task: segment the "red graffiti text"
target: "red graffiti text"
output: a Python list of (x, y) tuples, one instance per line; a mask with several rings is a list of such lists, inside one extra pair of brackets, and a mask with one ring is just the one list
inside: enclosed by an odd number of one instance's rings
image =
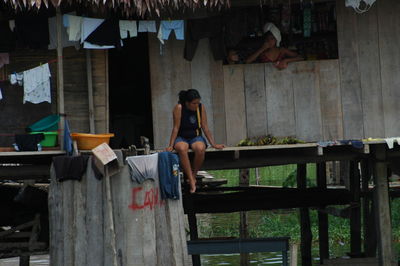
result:
[(146, 208), (150, 208), (151, 211), (156, 205), (160, 206), (164, 205), (164, 201), (160, 199), (159, 190), (159, 188), (152, 188), (145, 191), (144, 192), (142, 187), (136, 187), (132, 189), (132, 202), (129, 206), (130, 209), (134, 210), (138, 210)]

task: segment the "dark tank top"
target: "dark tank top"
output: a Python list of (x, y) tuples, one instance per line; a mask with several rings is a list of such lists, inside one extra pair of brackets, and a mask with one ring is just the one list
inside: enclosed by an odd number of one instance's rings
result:
[(201, 112), (202, 108), (201, 104), (199, 104), (198, 111), (192, 111), (186, 108), (185, 104), (182, 104), (181, 117), (180, 126), (178, 134), (178, 136), (188, 139), (191, 139), (196, 137), (197, 136), (201, 136), (202, 132), (201, 131)]

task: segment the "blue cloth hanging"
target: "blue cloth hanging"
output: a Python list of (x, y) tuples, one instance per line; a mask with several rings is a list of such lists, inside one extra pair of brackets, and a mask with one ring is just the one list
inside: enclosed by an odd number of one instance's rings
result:
[(73, 142), (70, 133), (69, 125), (67, 119), (65, 119), (64, 126), (64, 150), (65, 150), (67, 155), (72, 155), (73, 149)]

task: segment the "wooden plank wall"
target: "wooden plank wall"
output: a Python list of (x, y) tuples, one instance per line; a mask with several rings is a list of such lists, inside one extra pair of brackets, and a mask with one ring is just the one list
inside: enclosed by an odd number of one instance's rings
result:
[[(209, 127), (213, 132), (217, 140), (221, 142), (225, 141), (224, 116), (223, 95), (222, 63), (214, 61), (210, 52), (208, 39), (201, 40), (194, 59), (190, 62), (183, 59), (184, 42), (176, 40), (172, 36), (161, 49), (160, 43), (154, 34), (149, 34), (149, 50), (151, 81), (152, 107), (153, 113), (154, 142), (156, 148), (163, 148), (167, 146), (172, 128), (172, 111), (174, 106), (178, 101), (178, 94), (180, 90), (197, 89), (202, 97), (202, 102), (206, 108)], [(215, 124), (223, 126), (215, 126)]]
[[(2, 126), (0, 129), (0, 146), (10, 146), (14, 141), (13, 134), (24, 133), (25, 127), (50, 114), (57, 113), (56, 80), (57, 80), (56, 63), (50, 63), (50, 69), (51, 73), (52, 103), (50, 104), (46, 103), (34, 104), (29, 103), (23, 104), (23, 88), (20, 86), (12, 85), (7, 81), (0, 82), (0, 88), (2, 88), (3, 98), (0, 102), (0, 123)], [(64, 79), (65, 101), (65, 110), (70, 126), (71, 131), (89, 133), (89, 124), (88, 101), (85, 54), (83, 49), (77, 51), (74, 47), (64, 48)], [(96, 129), (98, 133), (108, 132), (108, 84), (107, 51), (100, 50), (92, 52), (93, 81)], [(39, 50), (35, 51), (29, 50), (18, 50), (10, 54), (10, 64), (1, 69), (2, 79), (4, 79), (10, 74), (14, 72), (20, 72), (50, 61), (56, 59), (56, 55), (55, 51)]]
[[(52, 78), (51, 83), (52, 104), (46, 103), (48, 102), (37, 104), (27, 103), (23, 104), (23, 86), (11, 85), (8, 80), (0, 82), (0, 87), (2, 90), (3, 98), (0, 102), (0, 125), (0, 146), (11, 146), (11, 144), (15, 142), (13, 134), (22, 134), (25, 132), (25, 128), (40, 119), (52, 113), (56, 112), (56, 103), (57, 99), (56, 94), (56, 78)], [(56, 58), (56, 55), (54, 51), (37, 51), (33, 53), (27, 50), (18, 50), (9, 54), (10, 58), (10, 64), (3, 67), (2, 70), (4, 79), (8, 79), (8, 75), (15, 72), (21, 72), (40, 65)], [(54, 77), (54, 73), (56, 73), (56, 64), (53, 63), (49, 65), (51, 73)]]
[(400, 2), (396, 0), (386, 0), (382, 1), (377, 1), (378, 15), (379, 48), (380, 62), (380, 71), (382, 95), (384, 124), (385, 136), (400, 136), (400, 123), (399, 119), (400, 111), (398, 104), (400, 97), (400, 51), (398, 45), (400, 42), (400, 19), (399, 15), (400, 9)]
[[(155, 143), (156, 147), (161, 148), (167, 145), (172, 123), (171, 118), (172, 105), (176, 100), (176, 94), (180, 89), (197, 88), (204, 95), (203, 100), (206, 104), (208, 112), (213, 114), (213, 131), (218, 142), (235, 145), (243, 138), (270, 134), (277, 136), (295, 136), (306, 141), (377, 137), (391, 137), (400, 135), (400, 110), (397, 106), (400, 101), (400, 52), (397, 45), (400, 41), (400, 2), (395, 0), (378, 0), (369, 11), (363, 14), (357, 14), (350, 8), (346, 8), (343, 0), (337, 0), (338, 38), (339, 60), (331, 60), (299, 62), (290, 64), (287, 69), (279, 71), (269, 64), (233, 65), (223, 65), (213, 60), (208, 47), (208, 40), (202, 40), (193, 62), (183, 60), (183, 42), (168, 41), (163, 55), (159, 56), (159, 43), (155, 37), (150, 40), (150, 47), (154, 47), (150, 53)], [(176, 65), (187, 65), (182, 79), (184, 85), (169, 82), (172, 69)], [(171, 94), (171, 84), (175, 92)], [(172, 58), (171, 51), (175, 51)]]
[[(111, 193), (112, 197), (118, 265), (134, 266), (145, 265), (173, 265), (182, 266), (191, 264), (187, 251), (182, 197), (178, 200), (161, 200), (160, 196), (158, 179), (145, 181), (141, 184), (132, 181), (128, 165), (121, 166), (119, 173), (111, 177)], [(105, 201), (105, 182), (96, 178), (93, 171), (90, 157), (86, 172), (83, 176), (81, 181), (69, 180), (62, 182), (56, 181), (54, 166), (51, 170), (51, 181), (49, 194), (50, 248), (50, 259), (51, 265), (68, 265), (72, 266), (91, 265), (105, 266), (112, 265), (111, 233), (107, 222), (109, 210)]]
[(108, 50), (92, 50), (91, 53), (92, 64), (93, 86), (94, 107), (95, 129), (96, 133), (109, 133), (109, 111), (108, 90), (109, 86), (108, 73)]
[(398, 74), (400, 70), (400, 52), (396, 43), (400, 42), (400, 20), (398, 15), (400, 11), (400, 2), (395, 0), (385, 0), (377, 1), (369, 11), (363, 14), (356, 14), (352, 9), (344, 7), (344, 0), (337, 0), (339, 56), (341, 79), (341, 89), (343, 102), (344, 132), (344, 137), (389, 137), (398, 136), (400, 131), (400, 123), (398, 119), (400, 112), (397, 104), (400, 99), (400, 78)]

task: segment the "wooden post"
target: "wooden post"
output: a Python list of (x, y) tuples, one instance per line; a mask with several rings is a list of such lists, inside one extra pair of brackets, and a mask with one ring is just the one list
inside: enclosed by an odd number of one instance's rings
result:
[(260, 185), (260, 180), (261, 176), (260, 178), (259, 168), (255, 168), (256, 183), (256, 185)]
[(377, 233), (378, 237), (378, 245), (379, 257), (380, 265), (385, 266), (391, 266), (397, 264), (397, 261), (395, 260), (394, 253), (392, 235), (391, 217), (390, 213), (389, 200), (388, 186), (387, 175), (387, 166), (385, 161), (386, 157), (385, 147), (383, 144), (376, 147), (375, 154), (376, 158), (374, 170), (374, 177), (375, 187), (374, 200), (376, 204), (375, 206), (376, 228)]
[(95, 128), (94, 109), (93, 91), (92, 76), (92, 71), (91, 54), (90, 49), (86, 49), (86, 64), (87, 76), (88, 92), (88, 96), (89, 114), (90, 132), (91, 134), (95, 134)]
[(104, 175), (106, 184), (106, 195), (107, 211), (107, 215), (109, 227), (110, 237), (111, 235), (111, 241), (110, 245), (112, 250), (113, 258), (113, 266), (118, 266), (117, 260), (116, 243), (116, 238), (114, 224), (113, 205), (112, 205), (111, 184), (107, 166), (104, 166)]
[(350, 211), (350, 234), (351, 242), (350, 240), (351, 250), (351, 254), (357, 256), (361, 255), (361, 220), (360, 197), (360, 177), (358, 167), (358, 162), (352, 160), (350, 163), (350, 176), (349, 174), (350, 180), (350, 191), (352, 195), (352, 201), (353, 205)]
[(64, 150), (64, 126), (65, 120), (64, 113), (65, 115), (64, 100), (64, 86), (63, 63), (63, 57), (62, 34), (62, 17), (60, 7), (57, 7), (56, 12), (56, 21), (57, 43), (57, 99), (58, 113), (62, 116), (60, 116), (58, 141), (61, 149)]
[(366, 193), (369, 192), (369, 182), (371, 178), (371, 164), (370, 160), (366, 159), (361, 161), (361, 170), (362, 190), (365, 195), (362, 200), (363, 216), (363, 220), (364, 248), (364, 252), (367, 257), (375, 257), (376, 253), (376, 235), (373, 216), (374, 212), (370, 208), (370, 204), (373, 209), (373, 203), (367, 195)]
[[(191, 210), (188, 214), (188, 218), (190, 234), (190, 239), (193, 240), (197, 240), (198, 238), (198, 234), (197, 221), (196, 214), (192, 211)], [(198, 255), (192, 255), (192, 262), (193, 266), (200, 266), (201, 264), (200, 256)]]
[[(248, 219), (247, 212), (240, 212), (240, 227), (239, 225), (240, 238), (244, 239), (249, 237), (248, 232)], [(250, 169), (240, 169), (239, 176), (239, 186), (249, 186), (250, 173)], [(249, 254), (247, 253), (241, 253), (240, 256), (240, 265), (242, 266), (246, 266), (250, 265), (250, 261)]]
[[(318, 213), (318, 221), (319, 243), (320, 261), (321, 265), (323, 263), (325, 259), (329, 259), (329, 240), (328, 227), (329, 229), (328, 220), (328, 214), (320, 211)], [(317, 164), (317, 182), (318, 188), (322, 189), (326, 189), (327, 187), (326, 170), (326, 162), (322, 162)]]
[(297, 260), (298, 248), (297, 244), (294, 244), (294, 243), (290, 245), (290, 266), (296, 266), (298, 265)]
[[(312, 242), (312, 236), (310, 219), (309, 212), (309, 208), (300, 208), (300, 212), (301, 234), (301, 252), (302, 266), (311, 266), (312, 264), (311, 246)], [(297, 164), (297, 187), (301, 189), (306, 189), (307, 185), (306, 180), (306, 164)]]
[(29, 266), (30, 264), (30, 256), (20, 256), (19, 259), (19, 266)]
[(342, 179), (339, 184), (342, 184), (343, 181), (344, 186), (349, 189), (350, 187), (350, 181), (349, 172), (350, 174), (349, 165), (349, 161), (340, 161), (340, 176)]

